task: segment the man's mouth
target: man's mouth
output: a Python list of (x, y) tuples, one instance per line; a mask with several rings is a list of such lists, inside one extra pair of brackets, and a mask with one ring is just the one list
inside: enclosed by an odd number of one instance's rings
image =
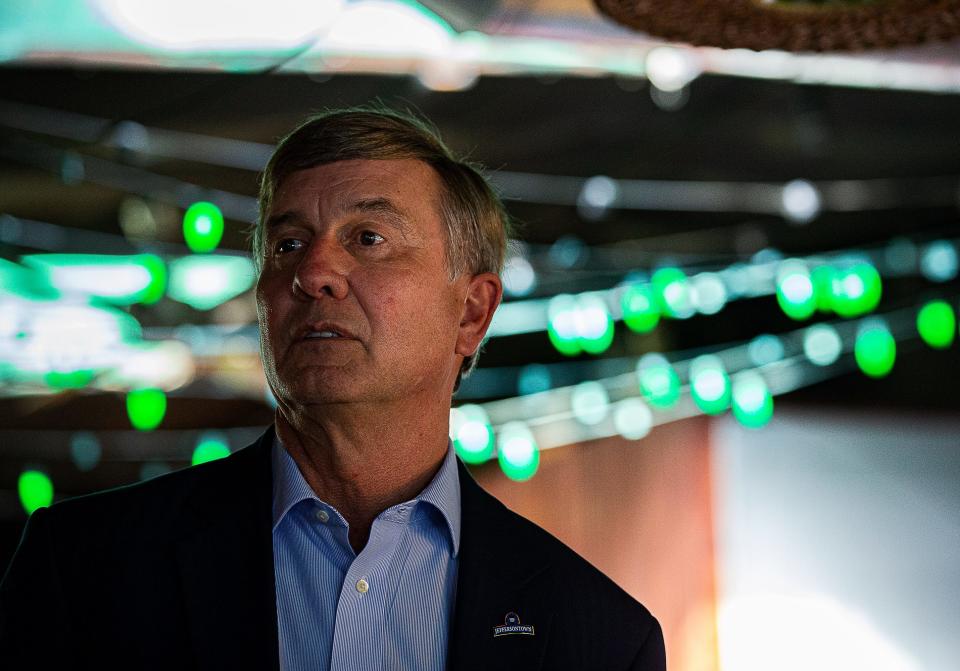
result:
[(310, 331), (305, 335), (305, 339), (317, 339), (340, 338), (344, 337), (342, 334), (334, 330), (323, 330), (321, 331)]

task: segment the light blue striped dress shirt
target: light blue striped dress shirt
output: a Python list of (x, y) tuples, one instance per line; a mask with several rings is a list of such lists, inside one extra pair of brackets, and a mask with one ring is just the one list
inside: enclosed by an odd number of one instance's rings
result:
[(460, 489), (455, 455), (451, 446), (437, 474), (416, 499), (389, 508), (374, 520), (367, 544), (357, 556), (348, 540), (348, 523), (336, 509), (319, 499), (305, 480), (292, 458), (277, 438), (273, 446), (273, 542), (281, 671), (431, 669), (445, 668), (449, 630), (454, 605), (460, 532)]

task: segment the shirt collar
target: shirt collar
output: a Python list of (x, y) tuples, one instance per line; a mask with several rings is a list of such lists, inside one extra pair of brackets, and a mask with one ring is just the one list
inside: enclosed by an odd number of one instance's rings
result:
[[(459, 551), (461, 524), (461, 505), (460, 486), (456, 456), (452, 445), (448, 440), (448, 449), (439, 469), (435, 476), (413, 501), (431, 504), (441, 515), (448, 530), (452, 548), (452, 556), (456, 557)], [(273, 469), (273, 529), (275, 530), (289, 510), (303, 500), (320, 501), (301, 473), (295, 461), (289, 454), (275, 433), (271, 457)]]

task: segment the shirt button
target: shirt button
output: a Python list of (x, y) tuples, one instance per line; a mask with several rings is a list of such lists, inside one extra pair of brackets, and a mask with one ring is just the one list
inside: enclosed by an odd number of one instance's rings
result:
[(365, 579), (361, 578), (361, 579), (357, 581), (356, 586), (357, 591), (362, 594), (366, 593), (369, 589), (369, 584)]
[(323, 523), (327, 523), (329, 519), (329, 513), (321, 508), (316, 510), (315, 515), (318, 520)]

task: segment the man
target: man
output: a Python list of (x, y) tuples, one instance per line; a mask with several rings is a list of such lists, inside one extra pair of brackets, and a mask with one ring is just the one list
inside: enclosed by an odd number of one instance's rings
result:
[(224, 459), (125, 488), (61, 503), (34, 514), (0, 592), (0, 661), (4, 668), (401, 669), (664, 669), (661, 629), (650, 613), (572, 551), (483, 492), (455, 457), (447, 437), (451, 394), (472, 365), (502, 294), (500, 277), (507, 237), (506, 213), (482, 177), (470, 166), (455, 159), (432, 131), (413, 117), (384, 110), (331, 111), (307, 121), (280, 143), (263, 176), (254, 250), (259, 276), (256, 291), (264, 371), (278, 402), (276, 423), (258, 442)]

